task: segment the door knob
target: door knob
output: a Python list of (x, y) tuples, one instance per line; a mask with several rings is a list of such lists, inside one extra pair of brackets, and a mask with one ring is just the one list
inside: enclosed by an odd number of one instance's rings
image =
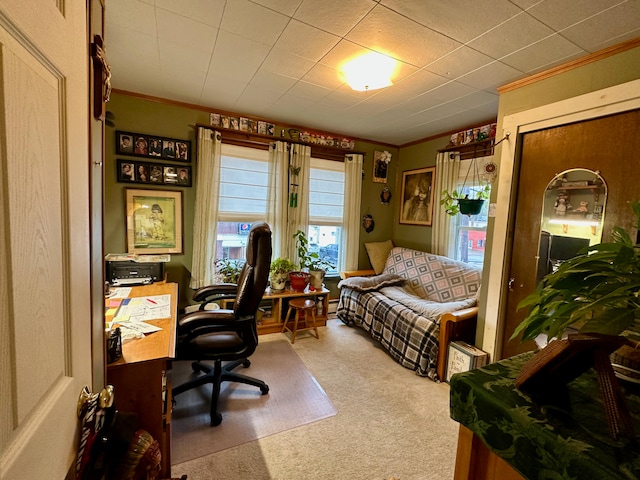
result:
[(508, 282), (508, 287), (509, 291), (513, 292), (513, 286), (515, 282), (515, 278), (510, 278)]

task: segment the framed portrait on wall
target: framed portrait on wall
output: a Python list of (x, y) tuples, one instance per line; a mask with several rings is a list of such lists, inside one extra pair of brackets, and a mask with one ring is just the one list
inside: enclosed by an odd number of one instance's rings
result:
[(435, 167), (427, 167), (421, 169), (411, 170), (403, 172), (400, 211), (400, 224), (406, 224), (428, 226), (432, 226), (434, 188), (435, 182)]
[(183, 253), (183, 234), (182, 191), (142, 189), (125, 189), (125, 203), (127, 252), (141, 254)]

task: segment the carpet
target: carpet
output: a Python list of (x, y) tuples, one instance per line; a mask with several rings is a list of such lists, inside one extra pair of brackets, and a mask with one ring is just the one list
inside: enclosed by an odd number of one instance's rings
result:
[[(316, 421), (336, 415), (336, 409), (321, 387), (286, 340), (274, 340), (259, 344), (255, 352), (250, 358), (251, 366), (245, 369), (240, 366), (235, 371), (264, 380), (270, 387), (268, 395), (262, 395), (257, 387), (230, 382), (223, 382), (218, 408), (223, 417), (222, 424), (211, 428), (209, 412), (211, 385), (207, 385), (184, 392), (178, 396), (172, 414), (171, 464), (177, 464)], [(178, 385), (192, 377), (191, 362), (175, 362), (169, 374), (173, 386)]]

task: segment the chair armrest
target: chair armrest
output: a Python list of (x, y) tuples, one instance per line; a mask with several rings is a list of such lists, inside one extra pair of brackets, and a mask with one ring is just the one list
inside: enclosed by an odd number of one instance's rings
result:
[(364, 277), (377, 275), (373, 269), (368, 269), (366, 270), (359, 270), (345, 271), (341, 271), (340, 274), (341, 279), (345, 279), (351, 277), (359, 276)]
[(440, 381), (445, 381), (447, 356), (449, 343), (456, 340), (462, 340), (471, 344), (475, 344), (475, 337), (477, 321), (478, 306), (469, 308), (443, 314), (440, 318), (439, 347), (437, 365), (437, 374)]
[(197, 302), (207, 302), (211, 301), (211, 297), (223, 295), (233, 295), (237, 294), (237, 285), (230, 283), (223, 283), (199, 288), (193, 295), (193, 300)]

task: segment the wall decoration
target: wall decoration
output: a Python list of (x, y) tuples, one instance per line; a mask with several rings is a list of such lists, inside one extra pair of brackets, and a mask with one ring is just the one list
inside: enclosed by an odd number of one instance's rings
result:
[(127, 252), (143, 254), (182, 253), (183, 245), (182, 226), (182, 191), (142, 189), (125, 189), (125, 195)]
[(390, 205), (391, 197), (392, 197), (392, 193), (389, 187), (385, 186), (381, 191), (380, 194), (380, 198), (382, 205)]
[(386, 183), (388, 174), (388, 166), (391, 160), (391, 153), (387, 151), (374, 151), (373, 168), (373, 183)]
[(403, 172), (401, 205), (400, 218), (400, 223), (417, 225), (432, 226), (433, 203), (435, 179), (435, 166)]
[(141, 162), (121, 159), (117, 159), (117, 181), (123, 183), (156, 184), (175, 185), (188, 187), (192, 186), (191, 166), (173, 165), (164, 165), (147, 162)]
[(367, 214), (363, 216), (363, 218), (362, 225), (366, 232), (369, 233), (374, 230), (375, 224), (374, 220), (372, 216), (373, 215)]
[(188, 163), (191, 159), (191, 143), (190, 141), (150, 135), (120, 131), (116, 131), (116, 153), (121, 154), (142, 157), (154, 157), (166, 160), (184, 161)]

